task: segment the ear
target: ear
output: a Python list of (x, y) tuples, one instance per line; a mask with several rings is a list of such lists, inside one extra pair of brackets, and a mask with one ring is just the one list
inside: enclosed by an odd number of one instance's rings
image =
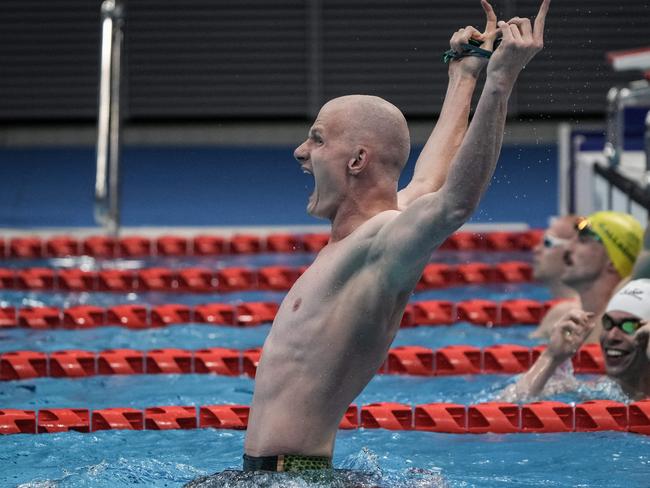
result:
[(608, 260), (606, 267), (606, 271), (611, 274), (615, 274), (616, 276), (620, 278), (620, 275), (618, 271), (614, 265), (611, 261), (612, 260)]
[(362, 172), (367, 166), (369, 157), (368, 152), (366, 148), (361, 146), (356, 149), (355, 153), (355, 157), (351, 158), (348, 162), (347, 166), (349, 175), (356, 176)]

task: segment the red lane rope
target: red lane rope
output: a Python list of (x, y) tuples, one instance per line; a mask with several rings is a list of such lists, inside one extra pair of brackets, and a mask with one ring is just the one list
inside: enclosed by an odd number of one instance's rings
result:
[[(350, 405), (339, 426), (340, 429), (365, 429), (412, 430), (452, 433), (535, 433), (617, 431), (650, 435), (650, 400), (646, 399), (629, 404), (607, 400), (593, 400), (574, 405), (551, 401), (537, 402), (521, 405), (502, 402), (491, 402), (465, 406), (451, 403), (434, 403), (415, 405), (387, 402), (374, 403), (361, 406)], [(243, 405), (210, 405), (206, 406), (158, 406), (141, 409), (119, 407), (94, 410), (82, 408), (53, 408), (36, 410), (0, 409), (0, 434), (37, 433), (49, 433), (70, 431), (89, 432), (104, 430), (160, 430), (209, 428), (242, 430), (247, 428), (250, 407)]]
[[(20, 327), (34, 329), (85, 329), (104, 326), (120, 326), (133, 329), (143, 329), (190, 323), (197, 323), (224, 326), (248, 327), (271, 323), (274, 319), (279, 307), (276, 302), (246, 302), (235, 305), (222, 303), (207, 303), (194, 306), (170, 303), (158, 305), (136, 304), (123, 304), (107, 307), (81, 305), (64, 308), (47, 306), (37, 307), (0, 307), (0, 329)], [(474, 325), (489, 327), (501, 327), (519, 325), (537, 325), (545, 314), (559, 300), (553, 300), (542, 302), (529, 299), (516, 299), (499, 302), (480, 299), (455, 302), (442, 300), (415, 301), (408, 304), (401, 321), (401, 327), (450, 325), (460, 322), (467, 322)]]
[[(30, 259), (87, 255), (98, 258), (114, 258), (118, 257), (135, 258), (158, 256), (214, 256), (226, 254), (253, 254), (267, 252), (291, 253), (296, 252), (317, 252), (324, 247), (329, 238), (329, 234), (276, 234), (265, 236), (246, 234), (235, 235), (229, 238), (215, 235), (200, 235), (189, 237), (166, 235), (155, 238), (133, 235), (117, 239), (105, 236), (93, 236), (83, 239), (63, 235), (45, 239), (35, 236), (4, 239), (0, 237), (0, 257)], [(494, 232), (482, 233), (458, 232), (449, 237), (439, 248), (450, 250), (512, 251), (531, 250), (539, 241), (543, 232), (539, 230), (532, 230), (521, 232)]]
[[(218, 269), (202, 268), (170, 268), (160, 267), (131, 270), (108, 269), (97, 271), (87, 271), (76, 269), (27, 268), (22, 269), (0, 268), (0, 289), (38, 291), (91, 292), (137, 292), (220, 293), (247, 291), (287, 291), (308, 267), (269, 266), (260, 268), (236, 267)], [(456, 265), (432, 263), (426, 266), (415, 290), (424, 290), (466, 285), (481, 285), (501, 283), (520, 283), (532, 281), (532, 266), (526, 262), (510, 261), (492, 265), (478, 262)]]
[[(231, 376), (247, 375), (254, 378), (262, 352), (261, 348), (241, 350), (217, 347), (197, 350), (172, 348), (141, 351), (130, 349), (114, 349), (98, 352), (83, 350), (64, 350), (48, 353), (26, 350), (0, 353), (0, 380), (4, 381), (29, 379), (39, 377), (64, 378), (78, 378), (99, 375), (174, 374), (215, 374)], [(465, 345), (451, 345), (434, 350), (419, 346), (401, 346), (390, 349), (387, 358), (377, 373), (425, 376), (439, 376), (481, 374), (515, 374), (527, 371), (543, 351), (544, 345), (531, 348), (519, 345), (500, 344), (482, 348)], [(600, 345), (588, 344), (581, 347), (573, 358), (573, 365), (575, 373), (605, 373), (604, 360)]]

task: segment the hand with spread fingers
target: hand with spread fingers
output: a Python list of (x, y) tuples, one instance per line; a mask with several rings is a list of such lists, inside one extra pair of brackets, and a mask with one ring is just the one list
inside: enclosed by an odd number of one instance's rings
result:
[(587, 338), (595, 326), (595, 314), (576, 309), (570, 311), (566, 314), (558, 321), (553, 328), (547, 350), (550, 355), (557, 361), (564, 361), (572, 357)]
[[(463, 44), (469, 44), (471, 39), (482, 43), (481, 48), (491, 52), (498, 32), (497, 27), (497, 17), (490, 3), (486, 0), (481, 0), (481, 4), (486, 15), (486, 23), (484, 33), (472, 26), (468, 26), (460, 29), (452, 35), (450, 42), (450, 46), (453, 51), (459, 54), (463, 52)], [(473, 56), (469, 56), (449, 62), (449, 73), (451, 77), (457, 74), (469, 75), (477, 78), (482, 70), (488, 63), (488, 59), (483, 57)]]
[(650, 322), (645, 321), (641, 327), (642, 328), (638, 329), (634, 335), (634, 340), (638, 347), (644, 350), (646, 354), (648, 361), (650, 361)]
[(543, 0), (533, 25), (528, 18), (515, 17), (506, 22), (500, 21), (496, 24), (502, 36), (500, 45), (494, 52), (489, 61), (487, 71), (489, 77), (495, 78), (497, 82), (513, 85), (519, 73), (525, 66), (543, 47), (544, 27), (546, 17), (551, 0)]

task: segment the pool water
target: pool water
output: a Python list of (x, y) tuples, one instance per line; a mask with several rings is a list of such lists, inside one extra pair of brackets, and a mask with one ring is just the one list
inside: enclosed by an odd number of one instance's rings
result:
[[(650, 487), (650, 437), (632, 434), (607, 432), (559, 434), (460, 435), (376, 430), (339, 431), (334, 460), (336, 468), (362, 470), (376, 475), (380, 486), (516, 487), (596, 487)], [(88, 434), (70, 433), (0, 436), (0, 486), (43, 487), (177, 487), (199, 476), (240, 467), (244, 433), (239, 431), (201, 429), (184, 431), (106, 431)], [(41, 378), (0, 383), (0, 408), (37, 409), (63, 407), (103, 408), (116, 406), (141, 408), (159, 405), (251, 404), (254, 381), (248, 378), (189, 374), (177, 375), (98, 376), (82, 379)], [(110, 326), (81, 331), (10, 329), (0, 330), (0, 352), (23, 349), (49, 352), (62, 349), (98, 350), (127, 347), (136, 349), (225, 347), (241, 349), (261, 346), (271, 326), (240, 328), (194, 324), (186, 324), (139, 331)], [(507, 374), (423, 378), (405, 376), (377, 375), (355, 401), (358, 405), (385, 400), (413, 404), (445, 401), (467, 404), (493, 400), (515, 379)], [(50, 305), (62, 307), (85, 303), (107, 306), (123, 303), (178, 303), (191, 305), (205, 302), (280, 301), (284, 294), (272, 292), (248, 292), (221, 294), (16, 292), (0, 290), (0, 306)], [(528, 337), (532, 326), (489, 328), (460, 323), (450, 326), (424, 326), (399, 330), (394, 344), (437, 348), (456, 343), (482, 347), (500, 343), (535, 345)], [(547, 291), (533, 284), (458, 287), (414, 293), (412, 300), (485, 298), (498, 301), (513, 298), (548, 299)], [(273, 264), (306, 265), (310, 255), (232, 256), (218, 261), (201, 259), (201, 266), (256, 266)], [(570, 403), (592, 398), (624, 399), (614, 384), (591, 377), (579, 377), (586, 382), (579, 390), (549, 397)], [(24, 267), (35, 265), (75, 267), (82, 265), (91, 268), (114, 267), (117, 263), (78, 258), (37, 262), (9, 261), (0, 264)], [(487, 261), (522, 259), (520, 255), (497, 253), (461, 257), (461, 253), (437, 253), (442, 260), (455, 263), (467, 259)], [(121, 262), (122, 266), (196, 266), (198, 259)], [(266, 486), (308, 486), (305, 481), (288, 477)], [(336, 486), (337, 478), (315, 486)]]

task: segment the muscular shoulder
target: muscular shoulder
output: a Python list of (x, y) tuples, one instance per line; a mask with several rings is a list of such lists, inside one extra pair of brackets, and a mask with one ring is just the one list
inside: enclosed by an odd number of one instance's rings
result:
[(397, 216), (401, 214), (401, 211), (397, 210), (387, 210), (374, 216), (357, 229), (360, 238), (370, 238), (374, 237), (390, 222), (394, 220)]

